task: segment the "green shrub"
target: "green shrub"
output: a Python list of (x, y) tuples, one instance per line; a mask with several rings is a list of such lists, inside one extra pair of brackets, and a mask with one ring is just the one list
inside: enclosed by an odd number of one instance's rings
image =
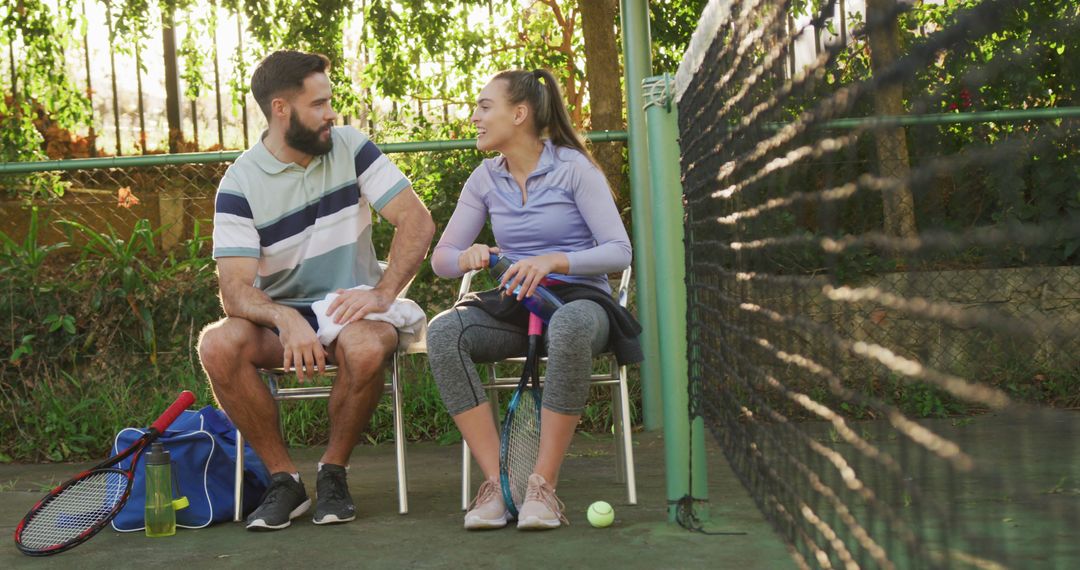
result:
[[(30, 233), (20, 242), (0, 233), (0, 312), (6, 321), (0, 359), (0, 461), (67, 461), (105, 456), (116, 432), (127, 426), (148, 424), (183, 388), (194, 391), (201, 406), (214, 401), (198, 359), (195, 345), (202, 327), (222, 317), (209, 239), (196, 224), (193, 237), (165, 255), (155, 244), (156, 231), (143, 219), (124, 237), (109, 229), (102, 233), (75, 221), (55, 221), (69, 233), (66, 244), (40, 245), (38, 212), (31, 210)], [(461, 440), (439, 397), (424, 356), (404, 357), (402, 369), (407, 439), (450, 443)], [(324, 444), (329, 436), (326, 401), (286, 402), (280, 406), (288, 442), (293, 445)], [(436, 278), (425, 263), (409, 293), (431, 316), (453, 304), (459, 281)], [(464, 181), (432, 175), (417, 180), (418, 191), (427, 199), (441, 227), (449, 217), (458, 193), (448, 189)], [(377, 443), (393, 440), (391, 399), (383, 397), (366, 435), (368, 442)], [(583, 415), (583, 430), (610, 431), (611, 425), (610, 399), (595, 397)], [(392, 228), (384, 222), (376, 230), (377, 251), (387, 251)], [(441, 169), (420, 155), (413, 168)], [(67, 243), (85, 244), (77, 249)]]

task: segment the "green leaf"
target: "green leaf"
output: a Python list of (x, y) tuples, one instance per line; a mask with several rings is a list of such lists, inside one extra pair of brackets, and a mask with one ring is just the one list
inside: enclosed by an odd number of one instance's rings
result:
[(55, 314), (50, 314), (45, 318), (44, 323), (49, 326), (48, 332), (52, 333), (61, 328), (62, 324), (59, 316)]

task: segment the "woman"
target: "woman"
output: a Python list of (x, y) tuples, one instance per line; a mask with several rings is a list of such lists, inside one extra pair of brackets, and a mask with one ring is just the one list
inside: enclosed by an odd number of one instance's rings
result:
[[(541, 415), (542, 432), (539, 454), (518, 519), (518, 529), (550, 529), (567, 521), (555, 492), (561, 465), (586, 400), (593, 357), (612, 346), (636, 348), (637, 322), (611, 299), (606, 273), (624, 270), (631, 262), (631, 247), (606, 180), (575, 131), (553, 75), (546, 70), (500, 72), (482, 89), (471, 121), (477, 127), (477, 148), (500, 154), (484, 161), (467, 180), (456, 208), (432, 256), (433, 269), (441, 277), (459, 277), (469, 270), (487, 268), (492, 252), (515, 261), (501, 279), (507, 290), (522, 285), (517, 298), (487, 293), (440, 314), (431, 322), (428, 334), (429, 360), (443, 399), (486, 478), (465, 518), (466, 529), (501, 528), (510, 520), (499, 484), (499, 433), (474, 364), (523, 355), (527, 351), (526, 313), (518, 301), (531, 294), (545, 275), (566, 284), (550, 288), (566, 302), (551, 319), (546, 332), (548, 363)], [(498, 247), (473, 243), (489, 217)], [(623, 363), (641, 360), (639, 350), (615, 351)]]

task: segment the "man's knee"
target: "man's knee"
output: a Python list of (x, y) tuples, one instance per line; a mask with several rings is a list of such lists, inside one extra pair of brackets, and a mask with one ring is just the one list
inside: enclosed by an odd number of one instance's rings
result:
[(349, 331), (350, 334), (343, 334), (338, 338), (337, 355), (340, 364), (344, 365), (347, 369), (358, 372), (360, 376), (368, 376), (380, 369), (397, 347), (397, 332), (390, 324), (380, 322), (375, 324), (382, 326), (367, 326), (358, 331)]
[(207, 326), (200, 334), (198, 345), (198, 351), (201, 362), (213, 381), (220, 372), (235, 366), (238, 361), (238, 356), (249, 352), (248, 348), (254, 341), (254, 337), (257, 333), (256, 327), (249, 322), (242, 319), (226, 318)]

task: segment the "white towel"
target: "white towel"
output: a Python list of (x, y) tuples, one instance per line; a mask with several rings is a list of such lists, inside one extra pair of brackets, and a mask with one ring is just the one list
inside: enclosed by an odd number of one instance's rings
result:
[[(415, 301), (403, 298), (397, 298), (387, 312), (366, 314), (364, 319), (386, 322), (392, 324), (399, 332), (399, 349), (404, 349), (417, 340), (425, 338), (427, 323), (426, 315)], [(332, 343), (345, 325), (334, 323), (332, 316), (325, 314), (338, 293), (330, 293), (323, 300), (312, 303), (312, 309), (316, 316), (319, 326), (317, 335), (321, 343), (326, 346)], [(373, 288), (364, 284), (351, 289), (368, 290)]]

